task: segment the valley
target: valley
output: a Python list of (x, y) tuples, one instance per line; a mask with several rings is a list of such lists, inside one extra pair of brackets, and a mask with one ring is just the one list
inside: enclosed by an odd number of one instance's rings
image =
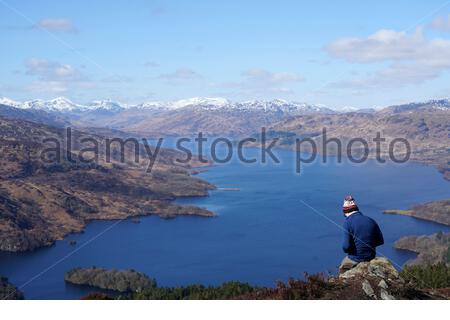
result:
[[(387, 146), (401, 139), (406, 139), (410, 147), (409, 160), (435, 166), (446, 179), (450, 179), (450, 154), (448, 147), (450, 136), (450, 99), (439, 99), (393, 106), (379, 109), (366, 109), (350, 111), (341, 111), (323, 106), (282, 100), (234, 102), (221, 98), (197, 98), (168, 102), (149, 102), (133, 105), (124, 105), (110, 100), (96, 101), (86, 105), (81, 105), (64, 98), (57, 98), (49, 101), (35, 100), (20, 103), (3, 97), (0, 101), (0, 113), (8, 117), (18, 118), (61, 126), (72, 126), (80, 128), (107, 128), (127, 132), (132, 135), (158, 138), (170, 136), (188, 137), (202, 133), (207, 136), (218, 136), (232, 138), (257, 137), (262, 127), (266, 128), (272, 139), (277, 139), (276, 147), (295, 149), (295, 139), (310, 138), (317, 142), (317, 153), (321, 152), (324, 146), (321, 142), (324, 127), (327, 135), (327, 151), (330, 156), (337, 153), (337, 147), (334, 140), (339, 139), (345, 151), (349, 145), (355, 154), (362, 154), (367, 151), (369, 157), (387, 159), (391, 153), (400, 159), (406, 158), (407, 151), (402, 143), (396, 143), (391, 151)], [(378, 132), (383, 138), (383, 145), (379, 146), (374, 140)], [(365, 139), (366, 146), (354, 140)], [(314, 152), (305, 144), (305, 152)], [(259, 146), (258, 142), (252, 146)]]
[[(335, 221), (336, 200), (349, 191), (361, 200), (365, 213), (375, 217), (389, 237), (382, 251), (400, 266), (412, 258), (411, 254), (393, 247), (396, 240), (414, 234), (430, 234), (449, 229), (445, 227), (409, 218), (380, 214), (390, 208), (410, 208), (409, 215), (442, 223), (443, 216), (432, 202), (421, 207), (413, 204), (444, 199), (448, 192), (448, 182), (433, 174), (433, 169), (414, 164), (418, 162), (437, 167), (448, 178), (449, 101), (438, 100), (372, 110), (344, 112), (321, 106), (277, 101), (238, 103), (208, 98), (163, 104), (149, 103), (131, 107), (108, 101), (99, 101), (87, 106), (77, 105), (65, 99), (16, 103), (2, 99), (0, 107), (0, 210), (1, 249), (5, 263), (0, 273), (9, 277), (12, 283), (20, 287), (22, 278), (32, 276), (33, 270), (45, 267), (42, 261), (57, 259), (87, 242), (113, 220), (124, 221), (79, 257), (68, 261), (33, 285), (23, 289), (27, 297), (79, 297), (90, 290), (61, 287), (64, 273), (71, 268), (98, 265), (107, 268), (135, 268), (156, 277), (165, 287), (199, 283), (216, 285), (230, 280), (249, 281), (254, 285), (271, 286), (279, 276), (285, 279), (301, 271), (313, 272), (334, 270), (342, 254), (338, 248), (330, 248), (329, 243), (339, 243), (340, 231), (326, 225), (297, 200), (303, 199)], [(276, 141), (276, 152), (281, 155), (281, 164), (246, 166), (233, 159), (225, 164), (205, 162), (195, 154), (188, 163), (179, 163), (176, 159), (185, 159), (185, 153), (163, 147), (150, 173), (146, 172), (149, 154), (143, 144), (138, 147), (139, 161), (135, 161), (136, 150), (132, 144), (114, 144), (108, 161), (104, 146), (110, 138), (174, 137), (193, 136), (200, 131), (211, 137), (222, 136), (234, 139), (253, 137), (257, 141), (243, 152), (250, 157), (258, 160), (258, 133), (265, 126), (270, 141)], [(295, 138), (312, 138), (317, 142), (319, 158), (300, 176), (293, 175)], [(335, 138), (341, 140), (343, 151), (354, 138), (369, 139), (367, 164), (356, 166), (345, 158), (340, 163), (333, 148)], [(386, 159), (391, 151), (398, 157), (405, 155), (405, 149), (384, 147), (397, 138), (407, 139), (411, 144), (411, 163), (374, 165), (375, 158)], [(61, 141), (61, 161), (53, 162), (51, 151), (42, 159), (43, 138)], [(435, 243), (410, 237), (395, 244), (398, 248), (421, 253), (422, 243)], [(82, 161), (95, 156), (95, 152), (83, 150), (82, 139), (93, 137), (100, 147), (96, 161)], [(320, 163), (324, 126), (330, 147), (325, 167)], [(378, 154), (372, 138), (378, 131), (386, 141)], [(326, 250), (327, 256), (297, 253), (310, 249), (312, 239), (317, 250)], [(248, 261), (257, 261), (263, 257), (266, 261), (257, 273)], [(70, 127), (73, 142), (69, 150), (65, 141)], [(136, 259), (135, 252), (145, 252), (145, 259)], [(369, 184), (363, 186), (358, 183), (362, 175)], [(128, 217), (142, 217), (137, 225)], [(176, 270), (170, 268), (181, 261), (185, 262)], [(172, 222), (154, 219), (176, 217)], [(325, 202), (318, 196), (325, 192), (328, 196)], [(355, 145), (355, 154), (366, 151)], [(267, 184), (277, 186), (276, 190), (267, 190)], [(267, 234), (278, 241), (267, 242)], [(441, 258), (441, 249), (432, 250)], [(228, 258), (217, 261), (216, 254)], [(224, 270), (228, 270), (224, 277), (217, 277)], [(210, 154), (210, 144), (204, 150)], [(424, 186), (436, 186), (436, 191)], [(96, 252), (106, 252), (97, 258)], [(309, 227), (298, 230), (300, 225)]]

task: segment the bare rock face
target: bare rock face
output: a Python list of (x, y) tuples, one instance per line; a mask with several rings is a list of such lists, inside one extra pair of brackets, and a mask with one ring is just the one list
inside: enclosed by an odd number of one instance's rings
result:
[(389, 294), (386, 289), (381, 288), (380, 291), (380, 296), (382, 300), (395, 300), (395, 297)]
[(359, 276), (370, 277), (377, 277), (381, 280), (398, 281), (402, 281), (397, 271), (388, 259), (381, 257), (377, 257), (369, 262), (362, 262), (358, 264), (353, 268), (339, 275), (339, 279), (347, 279)]
[(399, 292), (399, 288), (403, 288), (405, 283), (403, 279), (399, 276), (398, 272), (387, 258), (378, 257), (368, 262), (362, 262), (358, 264), (353, 268), (340, 274), (338, 279), (346, 283), (361, 282), (362, 291), (366, 294), (368, 299), (377, 299), (390, 300), (395, 299), (395, 295), (391, 291)]
[(375, 299), (377, 298), (373, 289), (369, 282), (366, 280), (365, 279), (362, 283), (362, 288), (365, 294), (370, 297)]

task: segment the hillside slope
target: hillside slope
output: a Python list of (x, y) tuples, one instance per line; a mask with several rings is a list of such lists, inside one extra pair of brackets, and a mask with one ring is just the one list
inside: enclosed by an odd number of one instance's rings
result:
[[(312, 137), (317, 143), (317, 150), (319, 154), (323, 149), (323, 129), (326, 128), (327, 139), (338, 138), (342, 143), (342, 149), (345, 155), (348, 143), (351, 139), (362, 138), (368, 143), (369, 157), (374, 158), (376, 154), (376, 144), (373, 140), (379, 132), (385, 142), (381, 143), (380, 156), (385, 159), (389, 157), (389, 145), (394, 139), (403, 138), (407, 140), (411, 147), (410, 160), (417, 161), (436, 166), (443, 173), (446, 178), (450, 180), (450, 152), (449, 148), (450, 136), (450, 109), (442, 109), (430, 107), (404, 111), (393, 111), (388, 109), (373, 113), (355, 113), (299, 116), (278, 122), (269, 129), (275, 133), (279, 132), (288, 138), (281, 137), (277, 145), (288, 148), (295, 148), (295, 138)], [(396, 159), (404, 158), (406, 150), (403, 144), (395, 144), (393, 150)], [(365, 149), (360, 143), (356, 143), (352, 146), (353, 156), (357, 157), (358, 154), (362, 154)], [(327, 147), (328, 154), (336, 154), (336, 143), (330, 142)], [(308, 148), (308, 143), (303, 146)]]
[[(59, 142), (64, 140), (65, 130), (21, 120), (15, 120), (0, 118), (0, 250), (9, 251), (25, 251), (52, 244), (55, 240), (60, 239), (68, 233), (81, 231), (89, 220), (98, 219), (121, 219), (131, 216), (154, 214), (164, 217), (174, 217), (178, 215), (191, 215), (212, 216), (212, 212), (194, 207), (185, 207), (170, 203), (175, 197), (190, 196), (204, 196), (213, 186), (206, 182), (190, 176), (189, 169), (196, 165), (195, 160), (185, 166), (175, 163), (176, 151), (162, 149), (151, 173), (146, 172), (148, 162), (141, 144), (139, 151), (141, 155), (139, 163), (134, 162), (134, 147), (128, 144), (124, 150), (125, 162), (121, 162), (119, 146), (113, 145), (111, 162), (106, 161), (104, 152), (100, 152), (96, 161), (85, 162), (78, 158), (80, 150), (84, 146), (81, 141), (87, 136), (81, 131), (73, 132), (74, 148), (70, 151), (62, 147), (62, 161), (47, 163), (52, 155), (46, 153), (43, 160), (40, 156), (42, 151), (47, 145), (43, 143), (43, 138), (56, 138)], [(105, 136), (89, 134), (88, 137), (95, 138), (101, 146), (105, 144)], [(93, 153), (83, 153), (87, 160), (92, 157)]]

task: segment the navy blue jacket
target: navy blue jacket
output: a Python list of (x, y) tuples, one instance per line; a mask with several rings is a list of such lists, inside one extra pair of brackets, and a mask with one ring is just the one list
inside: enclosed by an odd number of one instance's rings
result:
[(344, 225), (344, 236), (343, 249), (345, 253), (347, 253), (349, 258), (358, 262), (369, 261), (376, 256), (376, 247), (384, 244), (383, 236), (377, 223), (369, 217), (365, 216), (360, 212), (355, 212), (346, 218)]

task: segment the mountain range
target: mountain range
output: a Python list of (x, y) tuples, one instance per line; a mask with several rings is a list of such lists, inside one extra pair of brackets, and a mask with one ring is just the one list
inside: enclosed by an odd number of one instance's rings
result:
[(38, 99), (21, 102), (15, 101), (8, 98), (4, 97), (0, 99), (0, 104), (23, 109), (39, 110), (68, 113), (73, 112), (81, 112), (99, 110), (105, 110), (115, 112), (120, 112), (129, 109), (168, 110), (176, 110), (188, 107), (204, 110), (217, 110), (221, 109), (232, 110), (262, 110), (268, 112), (281, 112), (304, 113), (321, 112), (323, 113), (338, 112), (324, 106), (297, 102), (290, 102), (285, 100), (277, 99), (268, 101), (264, 100), (255, 100), (243, 102), (233, 102), (224, 98), (208, 98), (196, 97), (192, 98), (166, 102), (158, 101), (153, 101), (134, 104), (124, 104), (109, 99), (105, 100), (95, 100), (87, 104), (81, 104), (75, 103), (64, 97), (59, 97), (49, 100), (44, 100)]
[(6, 98), (0, 98), (0, 115), (59, 126), (92, 127), (104, 127), (136, 133), (148, 136), (191, 135), (200, 132), (211, 135), (223, 135), (233, 137), (252, 134), (262, 127), (268, 127), (285, 120), (303, 116), (333, 115), (362, 114), (391, 114), (427, 110), (435, 110), (448, 111), (450, 107), (450, 99), (432, 100), (388, 107), (383, 109), (367, 109), (345, 108), (340, 110), (320, 105), (286, 101), (278, 99), (269, 101), (261, 100), (256, 100), (244, 102), (235, 102), (222, 98), (195, 98), (166, 102), (147, 102), (129, 105), (109, 100), (100, 100), (85, 104), (76, 103), (62, 97), (49, 100), (34, 100), (19, 102)]
[[(437, 99), (391, 106), (375, 109), (357, 109), (349, 108), (339, 111), (321, 105), (293, 102), (283, 100), (235, 102), (222, 98), (194, 98), (169, 102), (148, 102), (132, 105), (126, 105), (110, 100), (98, 100), (85, 105), (75, 103), (65, 98), (58, 98), (46, 101), (36, 100), (18, 102), (5, 98), (0, 98), (0, 115), (8, 118), (25, 120), (58, 127), (72, 126), (79, 129), (94, 128), (104, 128), (122, 131), (130, 134), (148, 137), (175, 136), (192, 136), (200, 132), (210, 136), (224, 136), (235, 138), (253, 136), (263, 128), (292, 138), (281, 140), (282, 147), (292, 147), (293, 135), (320, 138), (322, 129), (327, 128), (329, 138), (339, 138), (344, 142), (356, 138), (363, 138), (371, 143), (377, 132), (381, 133), (389, 142), (396, 138), (406, 138), (411, 144), (411, 159), (437, 166), (446, 178), (450, 178), (450, 153), (448, 147), (450, 139), (450, 99)], [(371, 157), (375, 151), (373, 143), (369, 144)], [(382, 150), (383, 155), (387, 155), (388, 150)], [(404, 150), (394, 150), (400, 155)]]

